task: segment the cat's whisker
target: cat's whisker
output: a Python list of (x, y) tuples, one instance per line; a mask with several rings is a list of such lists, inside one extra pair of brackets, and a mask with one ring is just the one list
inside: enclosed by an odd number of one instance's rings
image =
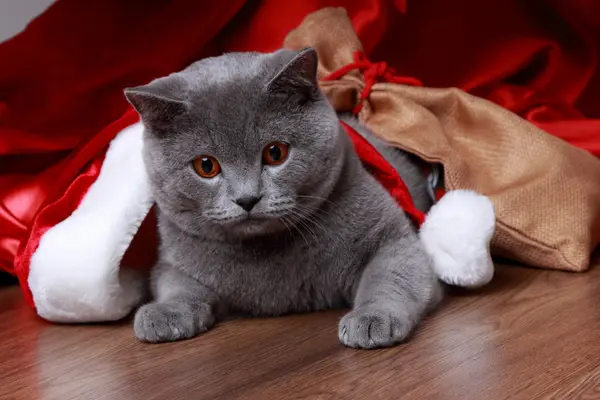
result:
[(307, 205), (301, 204), (296, 204), (296, 207), (310, 213), (313, 217), (321, 219), (319, 220), (325, 223), (326, 221), (325, 217), (318, 213), (322, 213), (326, 215), (326, 216), (335, 217), (335, 214), (317, 207), (311, 207)]
[[(319, 226), (325, 231), (330, 231), (322, 224), (326, 224), (330, 221), (326, 217), (338, 217), (335, 213), (327, 211), (317, 207), (312, 207), (307, 205), (301, 204), (296, 204), (296, 207), (308, 213), (307, 218), (316, 220), (314, 222), (320, 222)], [(318, 214), (320, 213), (326, 214), (325, 216)]]
[[(327, 232), (327, 230), (321, 223), (321, 222), (325, 222), (325, 220), (311, 211), (315, 211), (308, 208), (304, 208), (304, 210), (300, 207), (298, 205), (298, 211), (302, 212), (304, 215), (303, 214), (304, 219), (310, 222), (311, 222), (324, 231)], [(317, 218), (321, 218), (320, 220)]]
[(292, 226), (302, 237), (308, 246), (310, 246), (309, 242), (308, 241), (302, 231), (298, 226), (296, 220), (291, 217), (294, 215), (290, 215), (288, 216), (291, 222)]
[(298, 218), (298, 223), (302, 225), (313, 238), (318, 242), (318, 238), (316, 233), (311, 227), (308, 223), (306, 218), (307, 216), (298, 210), (292, 209), (289, 211)]
[(307, 204), (297, 203), (296, 202), (295, 207), (299, 207), (312, 212), (318, 213), (322, 213), (328, 216), (333, 216), (337, 215), (333, 212), (329, 210), (324, 209), (321, 207), (313, 205)]
[(283, 224), (289, 232), (291, 236), (292, 232), (290, 228), (286, 222), (285, 217), (281, 216), (280, 218), (279, 216), (279, 219)]
[[(312, 232), (305, 221), (303, 220), (302, 215), (297, 213), (292, 210), (290, 210), (290, 214), (288, 214), (288, 216), (294, 223), (296, 228), (301, 234), (303, 229), (304, 230), (305, 230), (307, 234), (308, 232), (312, 238), (315, 238), (314, 232)], [(309, 244), (308, 242), (307, 240), (307, 244)]]
[(304, 215), (304, 219), (307, 223), (311, 223), (321, 229), (323, 234), (325, 234), (327, 238), (333, 242), (339, 242), (346, 243), (343, 239), (339, 234), (339, 233), (327, 228), (321, 222), (326, 223), (322, 216), (320, 221), (316, 219), (317, 215), (313, 214), (308, 215)]

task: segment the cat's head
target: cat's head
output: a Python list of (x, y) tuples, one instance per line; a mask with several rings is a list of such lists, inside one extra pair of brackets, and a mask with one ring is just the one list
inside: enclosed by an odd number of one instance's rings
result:
[(249, 53), (233, 53), (199, 61), (182, 71), (154, 81), (147, 85), (125, 90), (126, 97), (139, 113), (145, 127), (144, 158), (158, 205), (163, 213), (188, 232), (204, 232), (217, 229), (239, 237), (280, 232), (319, 205), (330, 193), (340, 174), (343, 155), (342, 135), (336, 114), (318, 87), (316, 74), (318, 61), (314, 50), (306, 49), (299, 52), (284, 50), (269, 54)]

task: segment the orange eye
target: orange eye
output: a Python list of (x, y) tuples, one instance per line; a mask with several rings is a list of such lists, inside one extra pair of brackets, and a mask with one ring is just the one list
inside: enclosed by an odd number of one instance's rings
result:
[(204, 155), (197, 158), (193, 161), (193, 166), (195, 170), (201, 177), (211, 179), (209, 178), (213, 178), (219, 174), (221, 170), (220, 165), (216, 159), (211, 156)]
[(283, 163), (287, 158), (289, 149), (287, 144), (280, 142), (272, 142), (265, 147), (263, 151), (263, 163), (270, 165), (279, 165)]

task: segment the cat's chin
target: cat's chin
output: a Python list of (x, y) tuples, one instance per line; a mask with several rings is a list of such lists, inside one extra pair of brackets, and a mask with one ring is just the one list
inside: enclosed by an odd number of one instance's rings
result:
[(252, 216), (238, 220), (227, 225), (226, 230), (230, 233), (236, 236), (250, 238), (260, 236), (265, 236), (278, 233), (286, 230), (285, 224), (278, 218), (258, 216)]

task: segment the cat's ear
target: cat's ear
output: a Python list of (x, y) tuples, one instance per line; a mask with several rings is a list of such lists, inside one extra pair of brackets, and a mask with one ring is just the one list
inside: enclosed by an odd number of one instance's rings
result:
[[(273, 93), (300, 94), (305, 100), (311, 100), (316, 99), (319, 95), (317, 74), (318, 58), (316, 51), (312, 48), (305, 48), (299, 52), (288, 62), (283, 67), (269, 82), (266, 87), (267, 91)], [(289, 56), (282, 49), (282, 56)]]
[(124, 93), (127, 99), (132, 105), (141, 117), (143, 123), (149, 126), (157, 128), (167, 125), (177, 116), (188, 110), (188, 104), (183, 98), (185, 91), (184, 83), (178, 78), (174, 76), (169, 76), (152, 81), (147, 85), (124, 89)]

